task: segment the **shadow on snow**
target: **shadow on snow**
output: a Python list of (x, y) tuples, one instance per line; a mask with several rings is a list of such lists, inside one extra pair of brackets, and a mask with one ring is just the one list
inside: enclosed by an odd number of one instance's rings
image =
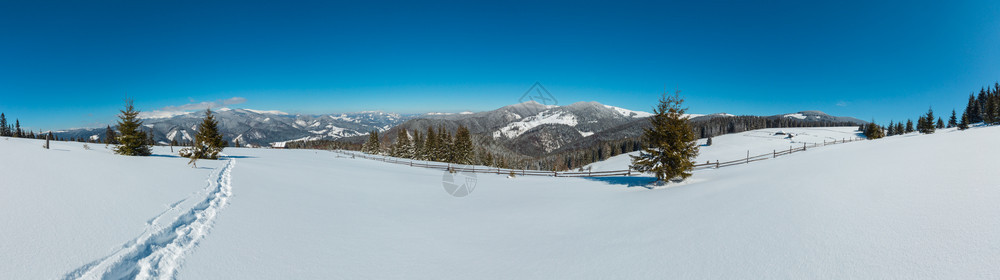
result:
[(597, 181), (602, 182), (613, 185), (623, 185), (629, 187), (644, 187), (657, 181), (655, 177), (620, 176), (610, 176), (608, 177), (585, 177), (584, 179), (593, 181)]

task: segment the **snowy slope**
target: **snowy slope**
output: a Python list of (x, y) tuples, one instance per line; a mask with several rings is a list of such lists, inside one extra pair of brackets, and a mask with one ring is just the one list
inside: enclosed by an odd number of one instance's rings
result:
[[(126, 250), (119, 250), (129, 241), (157, 231), (181, 215), (203, 196), (203, 191), (208, 185), (207, 181), (221, 162), (203, 162), (200, 169), (185, 168), (186, 159), (159, 157), (126, 157), (113, 155), (100, 144), (90, 144), (91, 150), (82, 149), (83, 143), (51, 142), (52, 149), (46, 150), (41, 147), (44, 141), (0, 137), (0, 179), (0, 242), (0, 279), (56, 279), (84, 265)], [(170, 150), (156, 148), (156, 154), (167, 155)]]
[[(207, 170), (186, 168), (184, 159), (166, 157), (122, 158), (98, 149), (86, 152), (74, 144), (53, 144), (58, 150), (43, 150), (35, 140), (0, 140), (1, 153), (33, 160), (0, 162), (0, 178), (15, 178), (2, 184), (0, 227), (0, 272), (9, 279), (53, 279), (108, 264), (107, 256), (121, 256), (124, 264), (141, 263), (139, 256), (173, 256), (178, 279), (465, 279), (638, 278), (651, 279), (732, 278), (849, 279), (917, 278), (990, 279), (1000, 278), (1000, 206), (1000, 176), (993, 176), (1000, 126), (957, 131), (947, 130), (931, 135), (911, 135), (829, 146), (773, 160), (715, 170), (700, 171), (683, 185), (653, 190), (625, 187), (649, 180), (641, 177), (592, 179), (539, 177), (507, 178), (503, 175), (479, 174), (476, 190), (465, 198), (451, 197), (441, 186), (443, 172), (369, 160), (345, 158), (331, 152), (303, 150), (227, 149), (232, 161), (202, 161)], [(179, 254), (165, 254), (159, 238), (143, 239), (150, 232), (172, 229), (195, 229), (196, 246), (183, 246)], [(136, 243), (151, 245), (152, 253), (119, 254)], [(229, 202), (202, 207), (189, 201), (219, 201), (225, 197)], [(135, 172), (135, 176), (112, 176), (117, 168)], [(212, 209), (192, 220), (185, 212)], [(719, 136), (717, 145), (732, 141)]]
[[(748, 153), (752, 156), (768, 153), (778, 150), (787, 150), (791, 147), (801, 147), (803, 143), (813, 144), (817, 143), (830, 142), (862, 137), (857, 130), (857, 127), (820, 127), (818, 128), (776, 128), (762, 129), (713, 137), (713, 146), (705, 146), (707, 139), (698, 139), (699, 154), (695, 161), (697, 163), (714, 162), (718, 160), (722, 162), (744, 158)], [(583, 167), (584, 170), (590, 168), (595, 171), (626, 170), (631, 163), (630, 155), (638, 155), (639, 151), (610, 157), (603, 161), (593, 163)], [(785, 135), (774, 135), (778, 132), (790, 133), (795, 135), (790, 139)]]

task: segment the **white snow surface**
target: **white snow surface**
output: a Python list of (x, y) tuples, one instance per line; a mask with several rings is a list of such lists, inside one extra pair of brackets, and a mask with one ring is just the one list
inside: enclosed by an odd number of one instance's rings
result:
[[(744, 158), (748, 155), (754, 156), (792, 148), (802, 147), (803, 143), (811, 144), (846, 140), (863, 137), (857, 130), (857, 127), (819, 127), (817, 128), (774, 128), (754, 130), (738, 133), (722, 135), (713, 137), (713, 146), (705, 146), (707, 139), (698, 139), (699, 153), (695, 161), (697, 163), (714, 162), (718, 161), (723, 162)], [(602, 161), (593, 163), (583, 167), (594, 171), (626, 170), (631, 163), (631, 155), (639, 155), (638, 151), (615, 156)], [(780, 131), (793, 134), (791, 140), (785, 135), (774, 135)]]
[(792, 114), (787, 114), (783, 116), (785, 117), (799, 119), (804, 119), (808, 118), (804, 115), (800, 113), (794, 113)]
[(509, 124), (494, 131), (493, 136), (496, 139), (503, 137), (510, 139), (515, 138), (533, 128), (546, 124), (564, 124), (570, 126), (576, 126), (578, 122), (576, 116), (571, 113), (560, 111), (543, 111), (536, 115), (530, 116), (516, 122), (509, 123)]
[[(188, 159), (169, 157), (167, 147), (155, 147), (155, 157), (116, 157), (101, 146), (86, 151), (80, 143), (53, 142), (51, 150), (42, 149), (40, 140), (0, 138), (0, 154), (22, 160), (0, 162), (0, 273), (7, 279), (55, 279), (135, 270), (152, 272), (136, 278), (219, 279), (542, 279), (560, 278), (721, 279), (995, 279), (1000, 277), (1000, 206), (1000, 176), (995, 176), (995, 162), (1000, 153), (1000, 126), (960, 131), (949, 129), (930, 135), (908, 135), (829, 146), (753, 164), (699, 171), (683, 184), (651, 190), (631, 186), (649, 180), (645, 177), (583, 178), (527, 177), (507, 178), (506, 174), (479, 174), (475, 192), (463, 198), (452, 197), (442, 189), (442, 171), (346, 157), (328, 151), (227, 148), (228, 160), (199, 161), (199, 170), (184, 166)], [(741, 138), (718, 136), (713, 139), (720, 148)]]
[(289, 115), (288, 113), (276, 110), (262, 110), (246, 109), (242, 109), (244, 110), (260, 114), (264, 114), (281, 115)]
[(626, 117), (635, 118), (642, 118), (652, 116), (652, 114), (647, 112), (637, 111), (630, 110), (618, 107), (607, 105), (603, 105), (607, 108), (612, 109), (616, 111), (620, 114)]

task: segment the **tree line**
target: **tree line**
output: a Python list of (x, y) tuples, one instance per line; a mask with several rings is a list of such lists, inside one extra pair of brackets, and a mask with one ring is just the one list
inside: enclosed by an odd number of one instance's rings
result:
[(463, 126), (459, 126), (453, 133), (441, 126), (437, 128), (429, 127), (425, 132), (415, 131), (410, 132), (404, 129), (398, 130), (395, 142), (384, 146), (376, 129), (371, 131), (367, 142), (360, 149), (365, 153), (386, 155), (395, 157), (462, 164), (483, 164), (482, 157), (489, 155), (479, 155), (474, 151), (474, 147), (469, 130)]
[(910, 118), (904, 123), (891, 121), (885, 126), (874, 125), (874, 121), (860, 128), (868, 139), (876, 139), (888, 136), (901, 135), (914, 132), (925, 134), (933, 134), (937, 129), (954, 128), (961, 130), (968, 129), (972, 124), (981, 123), (985, 125), (995, 125), (1000, 124), (1000, 83), (995, 82), (992, 87), (982, 87), (978, 94), (970, 94), (967, 105), (960, 117), (953, 108), (947, 121), (940, 117), (935, 118), (933, 109), (929, 108), (927, 112), (918, 116), (916, 124)]

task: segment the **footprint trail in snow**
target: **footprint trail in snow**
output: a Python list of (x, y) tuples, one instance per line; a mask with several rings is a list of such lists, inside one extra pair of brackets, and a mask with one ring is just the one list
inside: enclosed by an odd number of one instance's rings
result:
[[(204, 197), (189, 197), (174, 203), (164, 212), (149, 220), (146, 231), (138, 237), (124, 244), (120, 249), (108, 256), (85, 265), (65, 275), (63, 279), (172, 279), (184, 258), (209, 232), (218, 214), (227, 204), (232, 194), (231, 171), (235, 163), (235, 159), (229, 159), (224, 166), (220, 168), (209, 177), (208, 184)], [(198, 203), (183, 213), (174, 221), (166, 226), (159, 225), (159, 220), (169, 212), (180, 211), (179, 206), (186, 201), (199, 201)]]

